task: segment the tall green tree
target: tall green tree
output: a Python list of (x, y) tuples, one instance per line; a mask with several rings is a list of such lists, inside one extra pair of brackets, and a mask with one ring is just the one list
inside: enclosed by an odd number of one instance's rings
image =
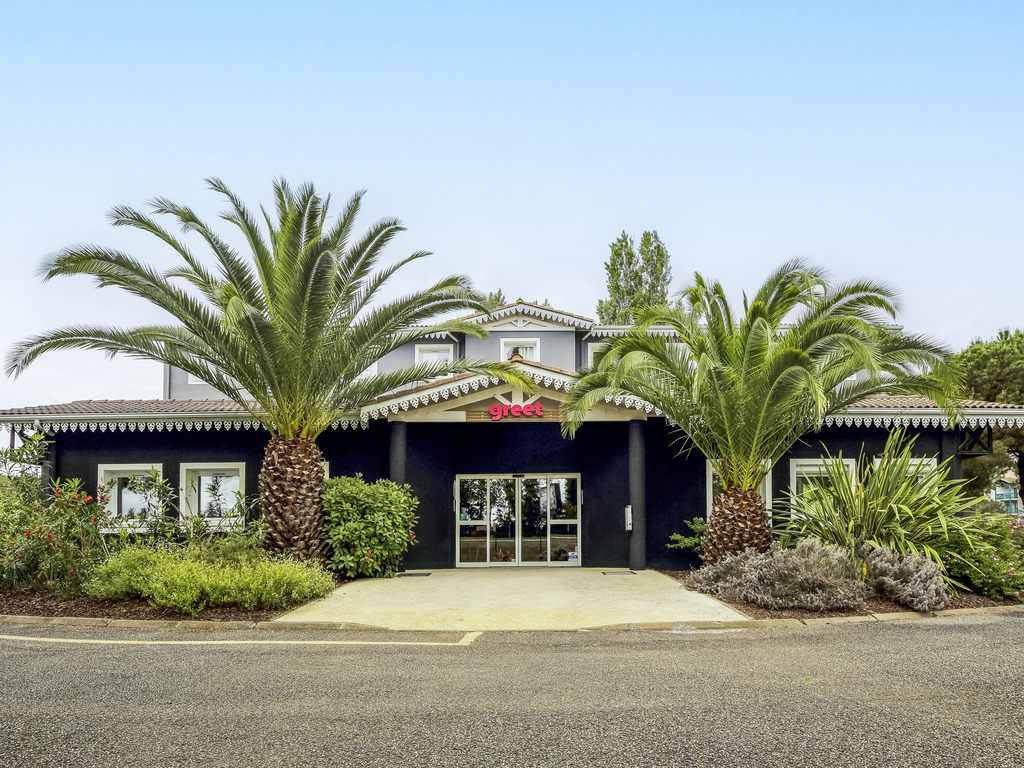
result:
[(79, 324), (26, 339), (14, 347), (6, 361), (6, 375), (20, 375), (35, 358), (50, 350), (83, 348), (168, 363), (205, 381), (247, 410), (270, 433), (259, 481), (262, 514), (269, 525), (269, 546), (309, 559), (323, 554), (321, 497), (324, 489), (322, 454), (315, 440), (328, 426), (379, 395), (414, 382), (466, 371), (498, 376), (530, 391), (534, 385), (508, 365), (464, 360), (423, 365), (371, 375), (362, 375), (378, 360), (400, 346), (436, 332), (454, 332), (483, 336), (477, 326), (457, 320), (436, 322), (438, 315), (469, 309), (479, 312), (489, 309), (464, 276), (450, 276), (410, 294), (383, 302), (381, 292), (396, 270), (429, 254), (420, 250), (392, 264), (379, 265), (384, 248), (403, 228), (395, 218), (378, 221), (359, 237), (352, 232), (364, 193), (355, 193), (332, 223), (328, 216), (329, 197), (320, 197), (309, 183), (294, 189), (282, 180), (274, 182), (274, 213), (260, 209), (262, 222), (219, 179), (209, 179), (208, 186), (228, 201), (221, 218), (240, 231), (248, 252), (238, 253), (189, 208), (159, 197), (150, 204), (154, 215), (165, 216), (202, 240), (213, 256), (212, 266), (203, 263), (186, 244), (151, 216), (129, 207), (117, 207), (110, 213), (111, 224), (145, 231), (173, 249), (182, 263), (162, 273), (116, 249), (72, 245), (47, 258), (40, 271), (46, 280), (63, 275), (90, 275), (99, 287), (115, 287), (156, 305), (170, 316), (173, 323), (125, 328)]
[[(611, 340), (566, 399), (562, 432), (573, 436), (590, 408), (610, 396), (632, 395), (655, 405), (711, 462), (722, 480), (723, 490), (715, 496), (703, 542), (705, 562), (712, 563), (750, 547), (764, 551), (772, 541), (769, 516), (757, 489), (770, 469), (800, 437), (821, 427), (825, 418), (866, 397), (883, 393), (925, 395), (954, 414), (959, 381), (955, 367), (946, 363), (947, 349), (926, 338), (903, 333), (885, 324), (897, 315), (894, 291), (871, 281), (830, 284), (826, 273), (802, 260), (793, 260), (771, 274), (753, 297), (743, 296), (741, 312), (736, 311), (719, 283), (709, 283), (698, 273), (676, 308), (651, 308), (642, 312), (635, 331)], [(675, 338), (647, 333), (655, 325), (670, 328)], [(868, 373), (854, 382), (847, 379), (861, 370)]]
[(647, 306), (663, 306), (668, 304), (668, 287), (671, 280), (670, 256), (656, 231), (645, 231), (641, 237), (639, 248), (634, 248), (634, 239), (623, 231), (616, 241), (610, 244), (610, 257), (605, 263), (607, 279), (608, 298), (599, 300), (597, 310), (599, 323), (615, 325), (624, 325), (633, 322), (635, 312)]
[[(1024, 331), (1003, 329), (991, 340), (976, 339), (965, 349), (956, 355), (956, 359), (965, 374), (965, 397), (996, 402), (1024, 404)], [(993, 428), (994, 445), (992, 455), (966, 460), (964, 467), (965, 473), (971, 480), (969, 487), (970, 492), (984, 493), (990, 490), (997, 477), (1011, 467), (1015, 468), (1019, 478), (1024, 476), (1024, 431), (1016, 428)]]

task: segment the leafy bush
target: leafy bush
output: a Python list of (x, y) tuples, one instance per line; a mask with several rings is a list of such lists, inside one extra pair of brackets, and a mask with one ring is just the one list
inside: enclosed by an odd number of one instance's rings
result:
[(751, 549), (704, 568), (694, 574), (691, 583), (698, 591), (754, 604), (765, 609), (843, 610), (863, 607), (866, 587), (858, 577), (856, 565), (847, 550), (824, 545), (813, 539), (804, 539), (791, 549), (774, 548), (763, 554)]
[(108, 519), (102, 504), (103, 496), (96, 498), (86, 493), (78, 480), (59, 482), (54, 486), (52, 503), (47, 504), (37, 501), (19, 509), (12, 508), (0, 518), (0, 586), (7, 588), (19, 586), (53, 587), (66, 597), (78, 594), (82, 583), (93, 567), (109, 554), (108, 546), (101, 532)]
[(871, 551), (867, 556), (866, 562), (868, 586), (874, 591), (886, 595), (902, 605), (923, 613), (948, 607), (950, 601), (949, 592), (943, 577), (941, 567), (933, 561), (911, 554), (903, 556), (885, 549), (879, 548)]
[[(916, 437), (904, 441), (904, 432), (896, 430), (890, 436), (878, 462), (865, 455), (859, 459), (856, 478), (852, 484), (841, 457), (830, 457), (825, 466), (824, 482), (813, 484), (800, 496), (791, 495), (779, 507), (782, 512), (775, 517), (775, 533), (783, 547), (807, 536), (855, 552), (860, 542), (904, 555), (912, 554), (927, 558), (942, 567), (953, 551), (971, 551), (985, 536), (985, 517), (972, 513), (981, 499), (964, 497), (959, 493), (964, 481), (948, 481), (948, 460), (936, 467), (925, 466), (911, 454)], [(947, 582), (958, 585), (943, 571)]]
[(328, 566), (350, 578), (361, 576), (392, 576), (397, 573), (402, 556), (410, 545), (416, 543), (413, 528), (418, 517), (415, 513), (419, 500), (410, 493), (408, 484), (401, 486), (389, 480), (381, 480), (367, 484), (358, 473), (353, 477), (333, 478), (327, 481), (323, 502), (325, 516), (324, 535), (330, 551), (328, 559)]
[(229, 543), (177, 548), (152, 548), (136, 545), (126, 547), (97, 568), (92, 579), (84, 585), (84, 592), (92, 597), (118, 599), (144, 598), (152, 605), (170, 608), (194, 615), (206, 608), (234, 603), (250, 610), (271, 610), (325, 596), (335, 587), (332, 576), (320, 565), (271, 556), (253, 544), (245, 545), (236, 540)]
[(990, 515), (985, 520), (987, 531), (982, 543), (969, 552), (953, 552), (947, 560), (947, 568), (952, 575), (969, 583), (973, 590), (994, 600), (1017, 599), (1024, 597), (1024, 520), (1003, 515)]

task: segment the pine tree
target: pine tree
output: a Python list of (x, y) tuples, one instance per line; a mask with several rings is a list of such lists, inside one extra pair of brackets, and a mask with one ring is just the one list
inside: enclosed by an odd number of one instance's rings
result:
[(634, 249), (634, 240), (624, 230), (614, 243), (610, 244), (611, 255), (605, 265), (607, 276), (608, 300), (599, 300), (597, 308), (599, 323), (618, 325), (629, 324), (635, 311), (648, 306), (668, 306), (668, 286), (671, 280), (670, 255), (655, 230), (644, 232), (641, 237), (639, 248)]

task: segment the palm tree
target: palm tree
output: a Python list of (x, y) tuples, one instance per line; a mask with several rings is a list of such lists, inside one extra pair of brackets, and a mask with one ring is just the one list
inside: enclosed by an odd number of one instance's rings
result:
[(220, 179), (208, 179), (209, 187), (227, 199), (228, 210), (220, 216), (240, 230), (249, 251), (244, 258), (188, 208), (159, 197), (151, 202), (152, 213), (175, 219), (185, 233), (197, 233), (213, 254), (215, 267), (207, 268), (181, 240), (151, 217), (129, 207), (114, 207), (109, 216), (112, 224), (146, 231), (172, 248), (184, 263), (162, 273), (117, 250), (91, 246), (72, 246), (49, 256), (39, 272), (47, 279), (60, 275), (91, 275), (99, 287), (114, 286), (164, 309), (177, 323), (129, 328), (75, 326), (49, 332), (20, 342), (7, 357), (6, 375), (19, 375), (37, 356), (54, 349), (83, 348), (164, 362), (194, 375), (242, 406), (271, 433), (259, 479), (261, 509), (269, 528), (268, 546), (308, 559), (321, 557), (323, 470), (316, 438), (331, 424), (381, 394), (411, 383), (461, 372), (487, 373), (531, 391), (534, 385), (509, 365), (459, 360), (448, 363), (432, 363), (374, 375), (365, 374), (378, 359), (406, 343), (433, 333), (458, 332), (482, 336), (480, 328), (462, 321), (433, 319), (455, 310), (489, 310), (464, 276), (449, 276), (421, 290), (378, 304), (380, 291), (398, 268), (429, 254), (421, 251), (378, 269), (382, 250), (403, 227), (394, 218), (379, 221), (357, 240), (351, 234), (363, 193), (354, 194), (333, 224), (328, 221), (329, 196), (321, 198), (309, 183), (293, 190), (284, 180), (275, 181), (276, 212), (273, 217), (261, 208), (265, 228)]
[[(567, 398), (562, 433), (574, 435), (591, 406), (609, 396), (628, 394), (653, 404), (708, 458), (721, 478), (723, 490), (715, 496), (703, 542), (705, 562), (711, 563), (750, 547), (765, 551), (771, 542), (770, 520), (758, 488), (773, 465), (802, 435), (820, 428), (825, 418), (868, 396), (880, 394), (915, 394), (927, 396), (954, 415), (960, 380), (957, 370), (944, 360), (949, 351), (926, 337), (905, 334), (891, 324), (897, 314), (894, 291), (871, 281), (831, 284), (822, 270), (795, 259), (774, 270), (750, 301), (744, 293), (742, 317), (735, 313), (719, 283), (707, 283), (698, 272), (693, 285), (681, 291), (681, 304), (672, 308), (648, 308), (639, 315), (636, 330), (609, 343)], [(648, 333), (656, 325), (660, 333)]]

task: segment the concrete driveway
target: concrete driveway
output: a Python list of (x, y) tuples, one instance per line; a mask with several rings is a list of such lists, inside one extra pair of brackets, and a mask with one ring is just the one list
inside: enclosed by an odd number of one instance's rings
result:
[(574, 568), (492, 568), (488, 569), (446, 569), (431, 571), (412, 571), (392, 579), (363, 579), (344, 585), (325, 598), (306, 605), (276, 620), (280, 622), (310, 621), (344, 622), (398, 630), (571, 630), (616, 625), (630, 625), (690, 621), (734, 621), (745, 617), (708, 596), (688, 591), (676, 581), (654, 570), (632, 572), (619, 569)]

